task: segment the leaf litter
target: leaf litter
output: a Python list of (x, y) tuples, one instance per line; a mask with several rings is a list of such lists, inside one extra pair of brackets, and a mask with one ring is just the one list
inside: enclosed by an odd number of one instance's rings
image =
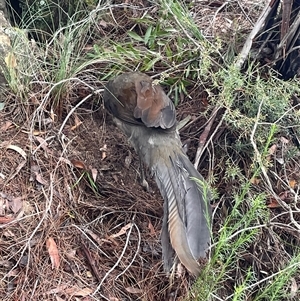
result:
[[(15, 277), (10, 283), (9, 292), (5, 286), (0, 286), (0, 294), (3, 300), (38, 300), (42, 298), (49, 300), (94, 300), (88, 297), (94, 293), (100, 282), (98, 278), (105, 279), (95, 296), (101, 301), (103, 296), (110, 301), (127, 300), (175, 300), (184, 300), (193, 281), (180, 264), (176, 268), (177, 277), (171, 283), (163, 271), (161, 254), (160, 235), (162, 216), (162, 200), (154, 182), (148, 177), (152, 192), (144, 192), (139, 183), (138, 162), (135, 153), (128, 145), (127, 139), (118, 131), (109, 116), (104, 122), (105, 113), (101, 109), (94, 115), (76, 114), (65, 134), (71, 143), (62, 145), (56, 137), (60, 125), (51, 107), (47, 130), (19, 131), (11, 124), (1, 123), (0, 160), (2, 164), (0, 184), (4, 183), (1, 191), (17, 202), (12, 206), (8, 206), (9, 200), (2, 203), (1, 226), (6, 225), (0, 236), (2, 257), (7, 264), (0, 266), (0, 279), (7, 279), (8, 275)], [(269, 233), (263, 231), (260, 240), (249, 248), (256, 253), (250, 253), (251, 265), (258, 271), (272, 272), (284, 262), (285, 258), (276, 243), (268, 244), (272, 237)], [(198, 26), (202, 25), (205, 34), (213, 35), (219, 26), (221, 32), (230, 31), (231, 18), (245, 19), (242, 12), (238, 17), (236, 11), (230, 16), (230, 12), (218, 13), (218, 7), (204, 5), (202, 2), (195, 5), (196, 18)], [(183, 138), (193, 140), (188, 151), (194, 157), (196, 152), (198, 139), (193, 132), (193, 128), (202, 128), (206, 120), (194, 118), (193, 126), (184, 125)], [(293, 165), (287, 166), (288, 180), (279, 168), (273, 170), (293, 188), (297, 189), (299, 181), (299, 170)], [(194, 116), (199, 109), (197, 101), (200, 97), (195, 92), (188, 106), (178, 106), (179, 120), (185, 116)], [(283, 225), (287, 223), (287, 217), (280, 206), (270, 209), (270, 214), (274, 220)], [(286, 187), (278, 180), (274, 180), (274, 186), (285, 202), (289, 201)], [(215, 185), (224, 198), (230, 198), (230, 190), (222, 182)], [(283, 227), (280, 234), (286, 242), (297, 239), (294, 234)], [(277, 154), (281, 159), (282, 147), (279, 142), (270, 151), (270, 163)], [(294, 297), (299, 286), (299, 279), (294, 277), (289, 285), (290, 295)], [(92, 174), (92, 180), (96, 179), (97, 191), (93, 190), (89, 179), (81, 172), (89, 170)], [(88, 250), (97, 273), (92, 273), (83, 245)], [(32, 142), (31, 138), (38, 144), (33, 153), (26, 153)], [(263, 180), (255, 179), (253, 184), (258, 190), (263, 188)], [(10, 119), (20, 125), (32, 120), (19, 120), (13, 115)], [(23, 215), (17, 222), (14, 221), (19, 207)], [(111, 24), (106, 21), (104, 26), (101, 30), (111, 30)], [(291, 141), (281, 139), (281, 143), (287, 147)], [(208, 168), (205, 164), (201, 167), (205, 177)], [(229, 292), (232, 288), (230, 281), (224, 289)], [(218, 218), (223, 219), (217, 215), (214, 232), (217, 233)], [(124, 11), (120, 9), (119, 13), (124, 23)], [(135, 24), (131, 24), (119, 28), (132, 28)], [(75, 104), (79, 99), (68, 99)], [(125, 13), (130, 15), (130, 9), (126, 9)], [(47, 125), (44, 116), (41, 121)], [(25, 210), (28, 203), (31, 210)], [(31, 131), (35, 137), (29, 137)], [(8, 152), (7, 145), (12, 145)], [(21, 198), (26, 195), (26, 202)], [(232, 280), (237, 275), (231, 274)], [(128, 240), (129, 229), (132, 229)], [(216, 144), (221, 144), (221, 138)]]

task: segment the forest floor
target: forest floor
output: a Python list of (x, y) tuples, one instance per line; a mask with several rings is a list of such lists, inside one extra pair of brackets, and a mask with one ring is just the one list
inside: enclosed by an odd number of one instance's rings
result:
[[(160, 236), (163, 212), (163, 201), (156, 185), (147, 170), (147, 179), (151, 189), (147, 193), (140, 185), (138, 157), (125, 138), (104, 109), (101, 100), (101, 93), (105, 79), (94, 84), (97, 92), (68, 116), (71, 109), (90, 93), (85, 86), (76, 85), (76, 89), (68, 93), (62, 110), (53, 113), (47, 106), (42, 107), (41, 100), (45, 95), (45, 91), (28, 93), (28, 103), (22, 103), (14, 93), (8, 92), (5, 110), (0, 110), (0, 275), (0, 300), (80, 300), (84, 301), (97, 300), (119, 301), (124, 300), (206, 300), (192, 288), (196, 280), (178, 263), (172, 276), (163, 272)], [(265, 296), (260, 299), (255, 299), (255, 295), (263, 286), (271, 283), (295, 255), (295, 246), (299, 245), (299, 225), (300, 221), (299, 202), (290, 191), (297, 191), (300, 179), (300, 165), (295, 156), (282, 168), (281, 160), (290, 149), (300, 154), (291, 136), (278, 133), (267, 148), (272, 186), (283, 202), (296, 205), (292, 214), (287, 207), (283, 208), (266, 188), (263, 176), (253, 176), (254, 154), (234, 149), (241, 137), (247, 147), (251, 148), (250, 131), (245, 143), (245, 136), (222, 118), (225, 111), (225, 106), (219, 110), (209, 129), (213, 139), (200, 159), (199, 172), (209, 181), (215, 192), (211, 205), (213, 209), (213, 242), (217, 244), (221, 236), (221, 230), (229, 226), (228, 217), (235, 209), (234, 204), (237, 200), (237, 191), (242, 194), (241, 178), (246, 178), (249, 188), (242, 198), (249, 200), (256, 194), (265, 197), (262, 202), (265, 206), (264, 211), (257, 211), (251, 225), (247, 225), (250, 239), (246, 239), (242, 249), (237, 249), (236, 260), (223, 275), (218, 286), (208, 281), (207, 288), (212, 290), (211, 300), (231, 300), (236, 288), (245, 280), (248, 286), (244, 297), (234, 300), (277, 300)], [(258, 2), (244, 1), (242, 6), (228, 9), (217, 1), (200, 1), (190, 9), (196, 23), (205, 36), (213, 37), (227, 35), (228, 39), (236, 39), (236, 23), (245, 40), (263, 7)], [(191, 79), (184, 92), (180, 92), (176, 109), (178, 121), (188, 118), (189, 122), (180, 130), (181, 141), (186, 145), (189, 158), (194, 162), (201, 134), (206, 127), (218, 102), (218, 97), (208, 93), (207, 87), (199, 85), (196, 79)], [(119, 32), (126, 33), (138, 17), (146, 12), (154, 18), (157, 12), (157, 7), (131, 1), (138, 9), (114, 7), (114, 17), (119, 21)], [(300, 277), (297, 273), (289, 276), (283, 286), (287, 297), (280, 300), (299, 300)], [(226, 257), (233, 258), (231, 252), (221, 254), (210, 271), (216, 275), (225, 267)], [(104, 37), (112, 33), (118, 39), (118, 30), (113, 31), (107, 20), (98, 24)], [(242, 220), (252, 208), (246, 200), (236, 220)], [(161, 65), (146, 72), (152, 76), (165, 70)], [(238, 237), (242, 227), (233, 231), (232, 239)], [(256, 279), (247, 276), (250, 270), (256, 275)], [(232, 165), (240, 167), (242, 176), (234, 169)], [(93, 74), (103, 65), (95, 64)], [(250, 235), (252, 228), (259, 232)], [(291, 262), (291, 270), (298, 267)], [(228, 238), (228, 251), (232, 244)], [(260, 220), (261, 224), (255, 224), (255, 219)]]

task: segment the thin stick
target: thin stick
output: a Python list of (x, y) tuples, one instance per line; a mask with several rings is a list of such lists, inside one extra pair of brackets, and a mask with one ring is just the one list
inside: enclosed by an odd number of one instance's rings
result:
[(123, 257), (128, 246), (130, 237), (133, 227), (134, 223), (133, 222), (129, 230), (124, 247), (120, 256), (114, 265), (105, 275), (100, 283), (95, 290), (92, 295), (93, 296), (99, 291), (102, 285), (106, 279), (114, 269), (118, 266), (121, 261), (122, 257)]
[(208, 141), (207, 139), (209, 132), (214, 121), (216, 117), (217, 113), (220, 108), (221, 107), (215, 107), (213, 111), (209, 121), (207, 125), (204, 130), (199, 139), (199, 145), (196, 154), (195, 162), (194, 165), (195, 169), (197, 169), (200, 161), (200, 159), (203, 153), (221, 125), (225, 116), (227, 112), (226, 110), (221, 120), (217, 126), (214, 132), (210, 135)]
[(140, 247), (141, 240), (141, 236), (140, 231), (136, 224), (133, 224), (133, 227), (134, 225), (136, 229), (138, 234), (138, 245), (136, 249), (136, 251), (131, 261), (127, 267), (118, 275), (116, 276), (115, 280), (116, 280), (128, 270), (135, 260), (136, 257), (139, 251)]
[(247, 57), (252, 46), (253, 40), (265, 22), (265, 21), (273, 6), (276, 1), (272, 0), (270, 0), (261, 14), (258, 19), (255, 25), (249, 35), (240, 54), (239, 54), (237, 59), (235, 63), (235, 65), (239, 70), (242, 67)]

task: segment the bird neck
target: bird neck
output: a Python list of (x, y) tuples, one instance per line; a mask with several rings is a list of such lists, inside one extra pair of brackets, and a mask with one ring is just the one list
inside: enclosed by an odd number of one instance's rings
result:
[(182, 145), (179, 136), (178, 132), (176, 130), (175, 126), (169, 129), (153, 128), (148, 128), (144, 126), (139, 126), (123, 122), (115, 117), (115, 121), (117, 125), (125, 134), (127, 136), (130, 143), (143, 161), (151, 169), (158, 162), (160, 158), (168, 157), (170, 152), (182, 152)]

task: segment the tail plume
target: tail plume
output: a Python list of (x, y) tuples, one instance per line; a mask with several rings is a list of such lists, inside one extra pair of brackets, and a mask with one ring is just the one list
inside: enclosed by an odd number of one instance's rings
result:
[[(162, 245), (165, 269), (170, 271), (173, 253), (173, 249), (182, 263), (192, 274), (197, 276), (200, 272), (200, 267), (197, 260), (201, 257), (205, 257), (210, 241), (210, 230), (209, 226), (210, 212), (208, 203), (210, 196), (207, 186), (202, 177), (197, 171), (187, 157), (181, 148), (173, 148), (171, 153), (169, 149), (166, 156), (161, 156), (156, 164), (152, 166), (152, 170), (161, 193), (164, 199), (164, 217), (162, 233)], [(199, 185), (198, 180), (202, 184)]]

